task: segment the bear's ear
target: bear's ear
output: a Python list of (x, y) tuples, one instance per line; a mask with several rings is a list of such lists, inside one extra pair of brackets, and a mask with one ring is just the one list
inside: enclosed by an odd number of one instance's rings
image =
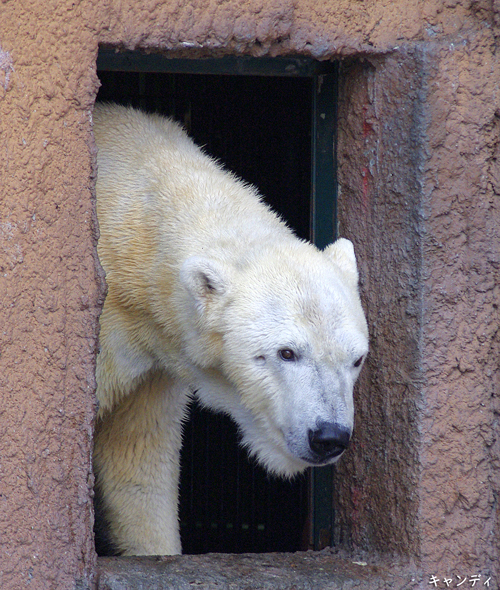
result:
[(346, 278), (352, 288), (356, 288), (358, 284), (358, 273), (356, 259), (352, 242), (344, 238), (340, 238), (325, 249), (324, 252), (335, 265), (339, 268)]
[(229, 282), (225, 272), (220, 264), (212, 260), (202, 257), (194, 256), (187, 259), (183, 264), (180, 271), (180, 278), (181, 282), (194, 299), (197, 310), (201, 313), (205, 310), (208, 303), (228, 292)]

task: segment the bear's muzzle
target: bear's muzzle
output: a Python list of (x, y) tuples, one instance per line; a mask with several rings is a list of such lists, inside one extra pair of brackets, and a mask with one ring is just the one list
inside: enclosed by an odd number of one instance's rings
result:
[(327, 462), (332, 459), (341, 455), (347, 449), (351, 436), (351, 430), (344, 427), (336, 423), (330, 422), (320, 422), (315, 430), (309, 430), (308, 435), (309, 445), (314, 457), (314, 462), (321, 463)]

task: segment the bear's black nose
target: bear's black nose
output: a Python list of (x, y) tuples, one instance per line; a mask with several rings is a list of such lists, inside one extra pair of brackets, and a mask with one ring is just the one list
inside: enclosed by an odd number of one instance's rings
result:
[(336, 423), (320, 422), (316, 430), (310, 430), (308, 434), (310, 448), (317, 457), (319, 461), (324, 461), (340, 455), (347, 447), (349, 443), (351, 435), (351, 431), (347, 428), (343, 427)]

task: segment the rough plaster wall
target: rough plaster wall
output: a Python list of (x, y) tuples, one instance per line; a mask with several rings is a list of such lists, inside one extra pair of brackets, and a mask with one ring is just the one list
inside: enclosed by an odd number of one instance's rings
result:
[[(358, 223), (343, 217), (344, 230), (356, 237), (362, 256), (363, 287), (372, 324), (373, 356), (361, 383), (360, 414), (376, 421), (368, 430), (374, 438), (360, 438), (345, 470), (354, 478), (342, 501), (341, 532), (346, 540), (365, 547), (414, 554), (431, 570), (459, 562), (480, 568), (494, 559), (493, 510), (498, 504), (498, 410), (491, 380), (498, 377), (494, 280), (498, 283), (498, 240), (499, 60), (493, 34), (500, 24), (500, 0), (344, 0), (328, 3), (315, 0), (226, 1), (129, 0), (45, 1), (4, 0), (0, 5), (0, 267), (0, 385), (3, 399), (0, 414), (0, 566), (2, 588), (70, 588), (90, 585), (95, 561), (91, 537), (90, 477), (93, 365), (100, 284), (94, 256), (95, 228), (91, 205), (93, 153), (90, 114), (97, 86), (94, 68), (98, 43), (133, 49), (163, 49), (192, 56), (241, 52), (256, 55), (298, 53), (324, 58), (362, 54), (376, 56), (369, 67), (349, 70), (343, 90), (353, 93), (351, 120), (342, 130), (361, 151), (343, 151), (343, 193), (353, 198), (343, 211), (370, 211)], [(416, 409), (423, 411), (424, 421), (416, 423)], [(420, 67), (409, 48), (419, 49)], [(381, 276), (393, 290), (383, 290)]]
[(461, 563), (471, 568), (498, 561), (498, 536), (494, 539), (495, 512), (498, 508), (500, 486), (499, 463), (499, 421), (500, 405), (499, 376), (500, 342), (498, 306), (500, 302), (500, 160), (500, 65), (495, 56), (498, 46), (490, 32), (486, 30), (430, 49), (426, 56), (428, 71), (426, 101), (434, 106), (428, 110), (426, 124), (426, 156), (423, 187), (423, 308), (422, 369), (426, 377), (422, 406), (421, 428), (422, 438), (420, 495), (427, 500), (421, 503), (421, 529), (424, 558), (442, 563)]
[(90, 115), (97, 82), (91, 68), (96, 46), (82, 25), (82, 11), (68, 3), (55, 1), (34, 3), (12, 2), (0, 5), (0, 421), (0, 586), (4, 590), (87, 587), (93, 573), (95, 558), (92, 539), (91, 466), (90, 460), (94, 410), (94, 363), (100, 282), (94, 254), (96, 226), (92, 200), (94, 148), (90, 142)]
[(232, 53), (249, 53), (256, 56), (301, 53), (320, 58), (387, 51), (404, 42), (433, 40), (437, 37), (461, 34), (467, 30), (489, 24), (492, 18), (492, 0), (365, 0), (339, 0), (335, 2), (323, 2), (316, 0), (249, 0), (243, 3), (236, 0), (194, 0), (189, 2), (146, 0), (139, 2), (130, 1), (121, 3), (109, 1), (102, 6), (103, 24), (99, 42), (130, 49), (139, 47), (155, 49), (162, 48), (176, 52), (189, 51), (189, 55)]
[(409, 55), (404, 52), (344, 69), (339, 119), (340, 197), (341, 233), (354, 238), (361, 260), (361, 282), (371, 327), (372, 349), (367, 369), (361, 379), (357, 401), (357, 429), (352, 458), (339, 465), (337, 477), (338, 539), (353, 545), (418, 555), (429, 572), (494, 571), (498, 561), (499, 427), (498, 360), (500, 356), (499, 327), (500, 238), (499, 185), (500, 71), (492, 33), (487, 29), (481, 34), (464, 35), (458, 42), (432, 43)]
[(419, 368), (419, 287), (421, 271), (419, 235), (420, 231), (418, 171), (420, 162), (419, 145), (421, 133), (421, 97), (420, 62), (414, 55), (404, 52), (382, 59), (374, 59), (342, 65), (339, 116), (339, 211), (340, 233), (354, 241), (359, 262), (360, 284), (371, 336), (371, 350), (356, 391), (355, 435), (350, 453), (336, 468), (337, 543), (403, 554), (418, 554), (420, 537), (417, 533), (418, 493), (418, 441), (417, 402), (422, 379)]

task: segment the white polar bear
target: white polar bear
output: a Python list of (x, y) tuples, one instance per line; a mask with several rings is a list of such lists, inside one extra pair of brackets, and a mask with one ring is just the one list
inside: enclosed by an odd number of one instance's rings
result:
[(100, 347), (97, 363), (99, 412), (96, 428), (94, 460), (96, 487), (114, 548), (123, 555), (170, 554), (181, 553), (177, 510), (181, 430), (190, 396), (194, 393), (205, 406), (230, 415), (238, 424), (244, 445), (269, 471), (289, 477), (310, 466), (334, 463), (348, 445), (353, 426), (353, 387), (368, 349), (367, 326), (358, 295), (358, 278), (353, 246), (343, 238), (322, 251), (297, 237), (261, 200), (255, 189), (234, 177), (196, 147), (179, 125), (167, 119), (114, 105), (95, 106), (94, 128), (98, 151), (97, 206), (101, 234), (97, 250), (107, 278), (108, 292), (101, 318)]

